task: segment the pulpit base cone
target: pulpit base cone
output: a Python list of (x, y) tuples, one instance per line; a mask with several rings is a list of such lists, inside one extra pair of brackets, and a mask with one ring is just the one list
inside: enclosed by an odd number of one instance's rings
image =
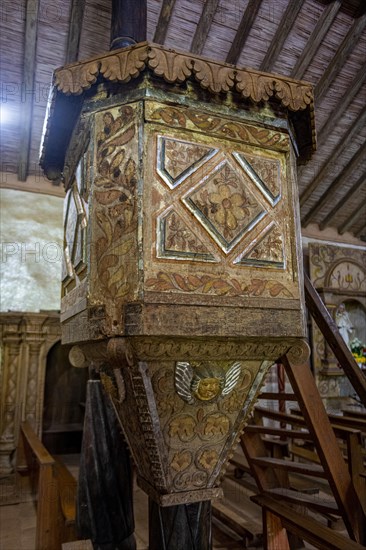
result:
[(189, 549), (202, 550), (212, 550), (211, 503), (209, 500), (190, 504), (183, 504), (175, 506), (161, 507), (153, 500), (149, 498), (149, 550), (185, 550)]
[(223, 492), (220, 487), (208, 488), (190, 491), (182, 491), (173, 493), (163, 494), (158, 493), (155, 488), (150, 485), (147, 481), (140, 477), (137, 477), (137, 483), (142, 490), (148, 495), (150, 499), (154, 501), (161, 507), (169, 507), (181, 505), (185, 505), (189, 503), (195, 503), (223, 497)]

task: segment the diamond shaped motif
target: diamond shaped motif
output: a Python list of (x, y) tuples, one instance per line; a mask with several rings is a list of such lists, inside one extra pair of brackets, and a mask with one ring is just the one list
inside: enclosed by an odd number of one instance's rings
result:
[(158, 136), (158, 148), (157, 171), (162, 178), (167, 184), (172, 189), (176, 187), (204, 163), (217, 153), (217, 149), (211, 148), (204, 145)]
[(247, 154), (237, 153), (238, 152), (232, 154), (247, 173), (272, 206), (275, 206), (279, 201), (281, 197), (281, 189), (280, 162), (276, 159), (271, 159)]
[(284, 239), (282, 233), (275, 223), (271, 223), (264, 231), (240, 256), (234, 263), (239, 264), (246, 265), (270, 267), (281, 268), (285, 268)]
[(224, 251), (228, 253), (242, 237), (246, 233), (250, 230), (265, 216), (266, 212), (250, 190), (252, 183), (249, 177), (243, 172), (237, 172), (228, 161), (224, 160), (213, 169), (205, 179), (204, 182), (183, 198), (183, 202), (202, 224)]
[(187, 225), (183, 219), (173, 209), (159, 220), (158, 229), (158, 253), (160, 257), (178, 259), (183, 259), (212, 261), (216, 261), (213, 256), (204, 244), (193, 232)]

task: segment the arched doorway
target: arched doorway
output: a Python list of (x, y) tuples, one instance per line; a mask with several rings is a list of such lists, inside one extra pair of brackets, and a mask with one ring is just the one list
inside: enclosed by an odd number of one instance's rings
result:
[(48, 353), (47, 357), (44, 393), (42, 441), (51, 454), (67, 454), (80, 452), (82, 435), (85, 403), (86, 385), (88, 374), (88, 369), (78, 369), (73, 367), (68, 358), (70, 346), (63, 346), (60, 341), (55, 343)]

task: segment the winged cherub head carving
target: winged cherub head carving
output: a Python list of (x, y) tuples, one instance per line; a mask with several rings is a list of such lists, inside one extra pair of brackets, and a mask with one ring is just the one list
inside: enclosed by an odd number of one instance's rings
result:
[(177, 362), (175, 368), (175, 387), (178, 394), (182, 399), (192, 405), (196, 400), (210, 402), (228, 394), (233, 390), (239, 379), (241, 371), (241, 364), (237, 361), (226, 371), (221, 367), (215, 363), (201, 362), (194, 363), (182, 362)]

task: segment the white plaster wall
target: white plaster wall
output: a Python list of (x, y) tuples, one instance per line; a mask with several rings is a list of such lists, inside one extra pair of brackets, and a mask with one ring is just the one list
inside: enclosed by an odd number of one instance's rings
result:
[(63, 233), (62, 227), (63, 199), (58, 197), (8, 189), (0, 189), (0, 237), (1, 241), (0, 276), (0, 311), (32, 311), (60, 309), (60, 290), (61, 264)]

